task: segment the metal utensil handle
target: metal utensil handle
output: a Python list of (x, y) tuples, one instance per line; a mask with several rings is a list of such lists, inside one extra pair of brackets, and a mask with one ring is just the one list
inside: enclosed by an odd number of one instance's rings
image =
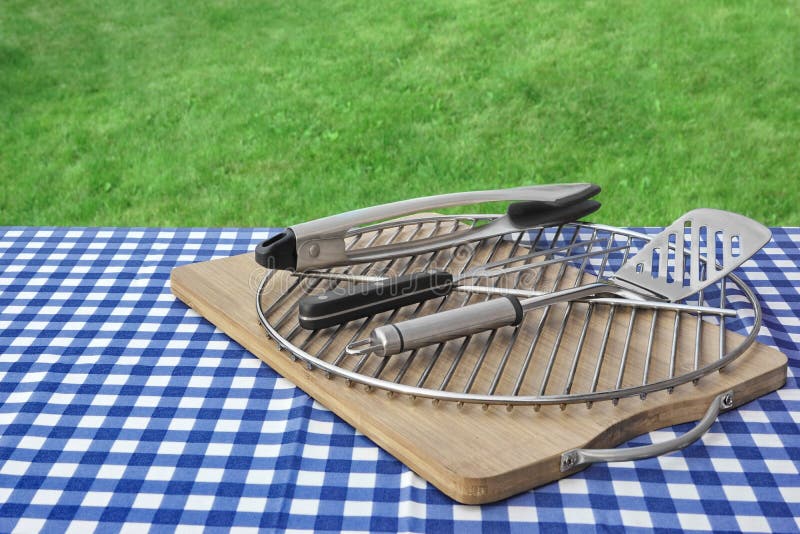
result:
[[(543, 207), (543, 203), (534, 201), (511, 204), (507, 215), (488, 224), (475, 228), (408, 242), (375, 246), (365, 249), (350, 250), (347, 254), (347, 263), (372, 262), (402, 256), (422, 254), (436, 250), (453, 247), (458, 245), (507, 233), (513, 229), (527, 229), (542, 226), (554, 226), (579, 220), (598, 210), (601, 204), (592, 200), (585, 200), (576, 204), (556, 207)], [(513, 217), (509, 216), (512, 211), (519, 212)]]
[(596, 283), (530, 298), (521, 301), (512, 295), (487, 301), (377, 328), (372, 333), (369, 348), (380, 356), (388, 356), (484, 331), (507, 326), (514, 326), (520, 323), (526, 310), (548, 305), (553, 303), (582, 298), (603, 292), (614, 291), (615, 286), (603, 283)]
[[(699, 314), (733, 317), (737, 315), (736, 310), (707, 306), (647, 300), (635, 300), (627, 298), (601, 297), (595, 296), (575, 300), (577, 302), (646, 309), (656, 309)], [(514, 296), (518, 298), (529, 298), (548, 294), (547, 292), (534, 290), (494, 287), (478, 285), (455, 286), (453, 291), (496, 296)]]
[(564, 472), (597, 462), (613, 462), (630, 461), (653, 457), (683, 449), (700, 438), (708, 431), (721, 411), (729, 409), (733, 406), (734, 398), (733, 389), (715, 397), (704, 416), (693, 429), (680, 436), (670, 440), (640, 447), (613, 449), (574, 449), (566, 452), (561, 456), (560, 471)]
[(639, 300), (644, 298), (632, 292), (611, 284), (602, 282), (597, 282), (589, 284), (532, 297), (521, 301), (521, 305), (524, 311), (530, 310), (547, 306), (558, 303), (582, 299), (599, 294), (608, 293), (622, 293), (628, 298)]
[(370, 337), (372, 350), (379, 356), (388, 356), (457, 338), (474, 334), (481, 331), (520, 324), (524, 313), (518, 299), (514, 297), (503, 297), (460, 308), (450, 310), (376, 328)]
[(427, 210), (486, 202), (503, 201), (534, 201), (551, 204), (555, 208), (569, 205), (577, 200), (584, 199), (597, 194), (599, 186), (589, 183), (528, 186), (495, 190), (463, 192), (424, 197), (406, 200), (355, 210), (295, 225), (292, 228), (298, 239), (339, 234), (357, 226)]

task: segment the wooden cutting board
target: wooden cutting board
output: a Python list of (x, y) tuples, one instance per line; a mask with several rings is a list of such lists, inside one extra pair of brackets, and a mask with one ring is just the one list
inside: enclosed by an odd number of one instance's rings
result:
[[(302, 362), (292, 360), (268, 338), (259, 323), (254, 305), (257, 282), (264, 272), (254, 261), (252, 254), (245, 255), (181, 266), (172, 271), (171, 288), (174, 295), (191, 307), (267, 364), (345, 420), (446, 494), (461, 503), (476, 504), (493, 502), (569, 475), (560, 471), (560, 459), (563, 452), (580, 447), (610, 448), (649, 431), (701, 418), (716, 395), (733, 388), (736, 406), (782, 387), (786, 378), (787, 358), (775, 349), (756, 343), (723, 371), (704, 377), (696, 387), (690, 384), (679, 386), (670, 394), (665, 391), (652, 393), (643, 401), (637, 397), (622, 399), (616, 407), (609, 401), (595, 403), (591, 410), (582, 405), (570, 405), (563, 411), (557, 406), (543, 406), (538, 412), (529, 407), (518, 407), (512, 411), (496, 406), (484, 411), (480, 405), (458, 406), (447, 401), (434, 406), (429, 400), (400, 396), (389, 397), (384, 391), (368, 391), (362, 387), (348, 387), (341, 378), (328, 378), (320, 371), (309, 370)], [(718, 327), (708, 323), (704, 343), (716, 343)], [(726, 343), (737, 343), (742, 337), (728, 331)], [(666, 344), (667, 333), (656, 342)]]

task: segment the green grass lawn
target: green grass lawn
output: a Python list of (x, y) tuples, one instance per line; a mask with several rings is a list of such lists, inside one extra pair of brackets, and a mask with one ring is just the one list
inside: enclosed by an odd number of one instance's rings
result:
[(619, 225), (664, 225), (692, 207), (717, 207), (740, 212), (772, 225), (800, 225), (800, 4), (793, 2), (512, 2), (508, 1), (386, 2), (172, 2), (4, 0), (0, 13), (0, 225), (122, 225), (281, 226), (341, 211), (415, 196), (537, 183), (591, 181), (603, 185), (602, 208), (592, 220)]

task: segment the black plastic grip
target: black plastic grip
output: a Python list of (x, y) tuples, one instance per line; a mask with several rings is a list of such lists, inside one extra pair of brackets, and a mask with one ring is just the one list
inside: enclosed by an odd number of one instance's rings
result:
[(287, 228), (286, 230), (264, 241), (258, 245), (255, 250), (255, 259), (257, 263), (270, 269), (295, 270), (297, 265), (296, 238), (292, 230)]
[(309, 330), (316, 330), (340, 324), (357, 319), (370, 316), (411, 304), (419, 303), (449, 294), (453, 286), (453, 278), (451, 274), (443, 271), (431, 271), (389, 278), (384, 281), (345, 286), (341, 286), (321, 294), (304, 297), (299, 303), (299, 322), (302, 327)]
[(554, 208), (543, 209), (541, 203), (535, 202), (520, 202), (508, 205), (507, 214), (517, 227), (524, 228), (530, 228), (538, 226), (552, 226), (576, 221), (598, 210), (602, 204), (593, 200), (584, 200), (575, 204)]

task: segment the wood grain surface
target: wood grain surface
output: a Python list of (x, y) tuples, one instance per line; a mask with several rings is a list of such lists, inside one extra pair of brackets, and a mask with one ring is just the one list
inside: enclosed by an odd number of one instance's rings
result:
[[(728, 367), (701, 379), (698, 385), (680, 385), (671, 393), (664, 391), (649, 394), (644, 401), (637, 396), (621, 399), (616, 407), (609, 401), (595, 403), (591, 409), (582, 404), (566, 406), (547, 405), (538, 410), (523, 406), (510, 411), (499, 405), (485, 410), (479, 405), (444, 402), (434, 405), (430, 400), (367, 390), (361, 386), (350, 387), (340, 378), (332, 378), (293, 359), (268, 338), (258, 321), (254, 303), (257, 283), (264, 272), (254, 261), (251, 253), (218, 260), (181, 266), (171, 272), (172, 293), (277, 371), (453, 499), (470, 505), (493, 502), (566, 476), (560, 469), (561, 453), (579, 447), (611, 448), (637, 435), (670, 425), (700, 419), (715, 396), (732, 388), (737, 406), (781, 387), (786, 379), (787, 357), (772, 348), (756, 343)], [(597, 360), (582, 356), (578, 359), (558, 356), (545, 393), (561, 393), (574, 367), (572, 391), (585, 391), (594, 377)], [(614, 317), (597, 390), (613, 389), (630, 311), (619, 309)], [(671, 371), (668, 356), (673, 341), (674, 313), (664, 313), (658, 318), (648, 372), (653, 377), (667, 377)], [(568, 324), (558, 350), (570, 356), (579, 342), (581, 325), (568, 323), (586, 314), (583, 308), (564, 314), (559, 309), (545, 318), (540, 336), (551, 339), (565, 316)], [(631, 386), (641, 382), (652, 311), (639, 311), (636, 321), (647, 328), (644, 334), (637, 328), (624, 385)], [(580, 355), (598, 352), (609, 311), (598, 306), (593, 308)], [(684, 325), (686, 334), (677, 338), (676, 376), (692, 368), (694, 361), (694, 325)], [(526, 376), (521, 392), (533, 394), (541, 387), (547, 354), (536, 356)], [(702, 328), (703, 359), (719, 354), (719, 326), (703, 321)], [(453, 356), (445, 352), (436, 356), (445, 363), (431, 368), (428, 383), (437, 384), (445, 377)], [(518, 335), (522, 337), (521, 347), (534, 335), (542, 312), (530, 313)], [(385, 368), (375, 370), (376, 362), (370, 362), (359, 370), (364, 374), (394, 372), (391, 367), (403, 365), (401, 359), (388, 362)], [(475, 377), (474, 391), (490, 389), (495, 373), (486, 371)], [(522, 365), (526, 351), (511, 351), (503, 364), (510, 368)], [(311, 353), (326, 342), (324, 331), (304, 341)], [(450, 379), (455, 391), (469, 376), (467, 364)], [(514, 375), (502, 376), (496, 387), (500, 391), (513, 390)], [(732, 347), (743, 338), (727, 331), (724, 343)], [(478, 358), (477, 350), (467, 349), (463, 358)], [(513, 328), (500, 329), (498, 336), (511, 336)], [(431, 355), (420, 350), (419, 359), (424, 362)], [(274, 283), (275, 289), (288, 286)]]

